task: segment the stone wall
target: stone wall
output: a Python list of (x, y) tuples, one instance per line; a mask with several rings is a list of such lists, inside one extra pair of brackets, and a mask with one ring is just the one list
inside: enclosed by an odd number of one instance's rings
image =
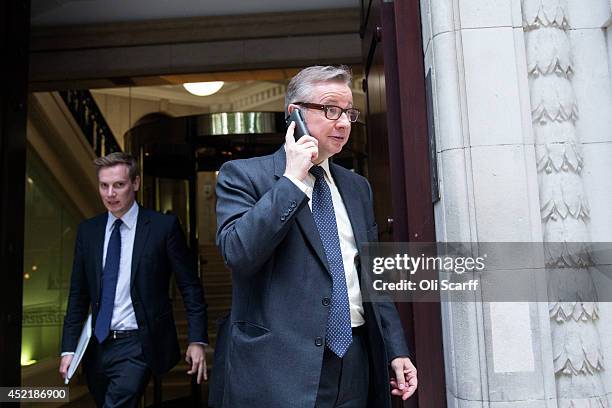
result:
[[(438, 241), (487, 242), (612, 241), (612, 191), (610, 150), (612, 146), (612, 109), (610, 37), (610, 0), (589, 1), (497, 0), (421, 0), (421, 7), (426, 71), (431, 69), (441, 197), (435, 208)], [(612, 376), (603, 362), (612, 358), (612, 343), (604, 340), (612, 335), (612, 307), (606, 303), (586, 305), (585, 310), (596, 310), (586, 321), (569, 319), (574, 326), (564, 334), (578, 334), (583, 344), (569, 344), (561, 339), (553, 303), (482, 303), (477, 301), (446, 303), (442, 306), (448, 407), (502, 406), (507, 407), (606, 407), (612, 391)], [(562, 235), (551, 234), (550, 215), (558, 217), (565, 229)], [(584, 364), (567, 373), (563, 353)], [(543, 131), (542, 121), (552, 124)]]

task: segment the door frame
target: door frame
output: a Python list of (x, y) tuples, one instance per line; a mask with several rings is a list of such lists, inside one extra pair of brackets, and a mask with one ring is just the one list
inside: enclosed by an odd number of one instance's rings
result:
[[(419, 3), (415, 1), (362, 0), (364, 29), (361, 33), (369, 33), (362, 43), (370, 45), (373, 36), (381, 35), (385, 38), (382, 43), (389, 55), (395, 55), (397, 63), (385, 65), (385, 73), (390, 79), (394, 74), (398, 80), (389, 89), (397, 86), (396, 105), (386, 105), (399, 107), (399, 113), (392, 122), (388, 118), (390, 141), (396, 148), (390, 156), (393, 180), (401, 180), (393, 189), (394, 219), (406, 228), (395, 228), (398, 239), (410, 241), (435, 241), (435, 232), (429, 170), (426, 105)], [(18, 385), (20, 381), (21, 315), (22, 304), (23, 238), (26, 119), (30, 27), (29, 22), (30, 9), (28, 0), (5, 0), (0, 7), (3, 11), (0, 27), (5, 34), (4, 48), (9, 56), (8, 69), (13, 80), (9, 83), (8, 94), (0, 96), (0, 144), (2, 188), (0, 217), (0, 238), (5, 284), (1, 292), (3, 311), (0, 328), (3, 334), (0, 344), (1, 385)], [(419, 390), (423, 398), (417, 398), (419, 407), (445, 407), (444, 364), (442, 346), (440, 304), (399, 305), (399, 311), (405, 328), (414, 334), (414, 346), (420, 379)], [(381, 18), (374, 22), (375, 9), (382, 10)]]
[(27, 91), (29, 59), (30, 5), (29, 0), (6, 0), (0, 3), (0, 40), (5, 58), (3, 74), (7, 79), (3, 92), (0, 96), (0, 242), (1, 262), (0, 309), (2, 313), (0, 319), (0, 385), (4, 387), (21, 385), (21, 332), (22, 310), (23, 275), (26, 156)]
[[(419, 1), (365, 0), (362, 4), (362, 52), (365, 60), (366, 76), (373, 62), (377, 47), (382, 47), (384, 63), (384, 85), (386, 101), (389, 171), (389, 182), (391, 186), (392, 220), (392, 239), (396, 242), (436, 242), (431, 180), (427, 106), (420, 12)], [(446, 408), (446, 391), (441, 307), (440, 303), (403, 303), (396, 304), (406, 335), (410, 341), (418, 374), (419, 383), (416, 395), (403, 403), (396, 400), (395, 406), (427, 408)]]

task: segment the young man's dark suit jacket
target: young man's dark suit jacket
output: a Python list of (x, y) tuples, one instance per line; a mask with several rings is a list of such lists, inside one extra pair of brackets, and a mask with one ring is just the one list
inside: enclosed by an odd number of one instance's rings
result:
[[(181, 291), (187, 312), (189, 342), (207, 342), (207, 316), (202, 287), (195, 268), (193, 256), (187, 248), (184, 235), (176, 216), (157, 213), (140, 207), (139, 210), (133, 249), (130, 293), (145, 359), (153, 373), (159, 375), (171, 369), (181, 358), (169, 294), (170, 273), (174, 272), (177, 285)], [(81, 223), (78, 228), (68, 305), (63, 329), (62, 352), (75, 351), (82, 327), (90, 306), (93, 313), (93, 327), (99, 309), (103, 248), (108, 214), (104, 213)]]
[[(226, 346), (223, 399), (223, 407), (249, 407), (276, 408), (297, 407), (312, 408), (315, 404), (322, 365), (332, 281), (322, 243), (305, 194), (283, 174), (285, 170), (285, 152), (283, 147), (273, 155), (225, 163), (219, 173), (217, 188), (218, 245), (233, 276), (233, 302)], [(390, 407), (388, 364), (396, 356), (410, 356), (395, 306), (391, 303), (364, 303), (365, 316), (370, 359), (370, 407)], [(370, 187), (366, 179), (330, 162), (330, 170), (341, 195), (349, 216), (357, 245), (377, 239)]]

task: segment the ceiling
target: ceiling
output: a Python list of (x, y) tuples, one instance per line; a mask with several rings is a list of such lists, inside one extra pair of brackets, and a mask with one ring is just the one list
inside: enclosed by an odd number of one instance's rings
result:
[[(77, 35), (75, 24), (83, 27), (116, 23), (130, 23), (141, 22), (145, 24), (157, 20), (174, 20), (207, 17), (302, 11), (330, 10), (346, 8), (359, 9), (363, 0), (309, 0), (300, 2), (283, 0), (225, 0), (221, 1), (205, 0), (31, 0), (31, 26), (44, 30), (47, 26), (52, 30), (59, 29), (67, 31), (69, 35)], [(158, 76), (130, 81), (131, 87), (122, 87), (106, 88), (114, 85), (106, 82), (101, 86), (108, 89), (96, 89), (95, 94), (113, 96), (129, 100), (136, 99), (169, 103), (196, 108), (214, 109), (215, 106), (231, 106), (235, 109), (256, 110), (260, 107), (278, 106), (282, 110), (284, 95), (284, 87), (298, 69), (294, 68), (230, 71)], [(227, 82), (219, 93), (208, 97), (196, 97), (186, 92), (179, 84), (187, 82), (210, 81), (223, 80)], [(359, 85), (355, 87), (354, 91), (357, 102), (364, 98)], [(301, 30), (316, 33), (318, 26), (307, 27), (302, 26)], [(336, 16), (335, 11), (330, 18), (333, 25)], [(338, 23), (342, 21), (343, 16), (338, 13)], [(116, 34), (130, 36), (130, 32)], [(100, 84), (87, 87), (100, 88)], [(296, 26), (301, 23), (296, 16)], [(361, 81), (357, 78), (356, 83), (360, 85)], [(161, 86), (141, 86), (140, 85), (157, 85)], [(287, 25), (285, 18), (283, 24)]]
[[(268, 106), (272, 102), (278, 105), (277, 110), (283, 110), (285, 87), (289, 80), (284, 81), (250, 81), (226, 82), (219, 92), (209, 96), (196, 96), (189, 93), (180, 85), (142, 86), (136, 87), (109, 88), (92, 90), (93, 94), (111, 95), (129, 99), (139, 99), (159, 102), (163, 100), (176, 104), (194, 107), (209, 108), (216, 105), (231, 105), (233, 110), (240, 110), (241, 107), (250, 110), (259, 110), (259, 106)], [(363, 107), (365, 101), (363, 92), (360, 88), (362, 77), (357, 77), (353, 83), (352, 90), (356, 106)]]
[(196, 107), (208, 107), (212, 105), (230, 103), (249, 95), (263, 93), (279, 85), (273, 82), (257, 81), (243, 81), (241, 82), (225, 82), (221, 90), (214, 94), (209, 96), (196, 96), (189, 93), (180, 85), (145, 86), (137, 87), (97, 89), (91, 91), (97, 94), (102, 94), (113, 95), (128, 98), (134, 98), (155, 101), (166, 100), (172, 103)]
[(31, 22), (33, 26), (52, 26), (99, 23), (141, 21), (209, 16), (316, 10), (360, 7), (360, 0), (311, 0), (298, 2), (283, 0), (226, 0), (220, 1), (204, 0), (36, 0), (31, 0)]

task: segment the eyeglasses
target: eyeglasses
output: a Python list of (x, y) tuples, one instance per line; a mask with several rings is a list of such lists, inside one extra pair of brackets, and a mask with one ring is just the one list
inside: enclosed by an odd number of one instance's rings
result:
[(326, 118), (330, 120), (336, 120), (341, 117), (342, 113), (346, 113), (348, 118), (350, 122), (356, 122), (359, 116), (360, 112), (357, 108), (347, 108), (345, 109), (338, 106), (332, 105), (325, 105), (312, 103), (298, 102), (293, 103), (306, 108), (320, 110), (324, 112)]

